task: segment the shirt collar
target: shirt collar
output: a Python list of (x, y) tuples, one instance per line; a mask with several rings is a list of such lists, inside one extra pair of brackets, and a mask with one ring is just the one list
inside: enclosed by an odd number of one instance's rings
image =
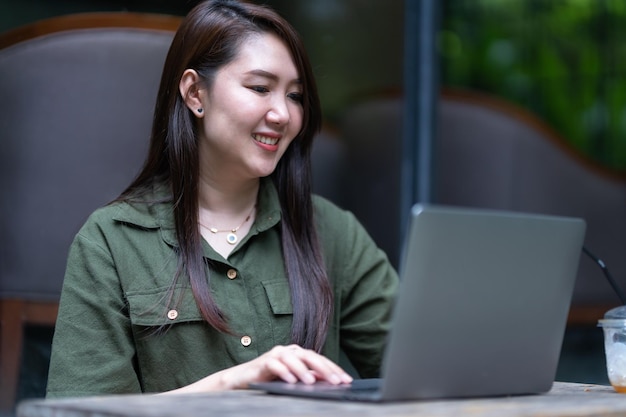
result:
[[(160, 229), (164, 240), (172, 246), (178, 246), (175, 230), (171, 197), (168, 187), (159, 185), (140, 202), (126, 202), (119, 204), (112, 220), (146, 229)], [(257, 213), (251, 233), (260, 233), (273, 227), (279, 223), (281, 216), (280, 202), (276, 188), (269, 176), (261, 179), (257, 204)]]
[(255, 221), (255, 226), (258, 232), (261, 232), (269, 229), (278, 224), (281, 218), (281, 211), (278, 193), (273, 182), (269, 177), (261, 178), (257, 206), (257, 213)]

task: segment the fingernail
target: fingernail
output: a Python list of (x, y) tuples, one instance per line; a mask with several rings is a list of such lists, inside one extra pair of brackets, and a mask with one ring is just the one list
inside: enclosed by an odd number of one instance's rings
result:
[(329, 378), (329, 382), (333, 384), (340, 384), (342, 381), (338, 374), (331, 374)]

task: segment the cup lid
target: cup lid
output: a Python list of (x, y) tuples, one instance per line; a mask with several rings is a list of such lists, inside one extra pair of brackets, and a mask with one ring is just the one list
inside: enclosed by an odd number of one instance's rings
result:
[(604, 318), (598, 321), (598, 326), (607, 327), (619, 326), (620, 327), (626, 327), (626, 306), (620, 306), (610, 310), (605, 313)]

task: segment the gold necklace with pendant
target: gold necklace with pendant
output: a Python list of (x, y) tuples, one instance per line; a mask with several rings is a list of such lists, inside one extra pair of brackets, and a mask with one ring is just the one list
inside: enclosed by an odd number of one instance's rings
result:
[(209, 231), (213, 234), (224, 233), (228, 233), (226, 236), (226, 241), (231, 245), (235, 245), (238, 241), (237, 231), (248, 221), (249, 221), (253, 214), (256, 207), (255, 205), (245, 219), (236, 227), (232, 229), (218, 229), (214, 227), (209, 227), (205, 225), (200, 222), (198, 222), (199, 225)]

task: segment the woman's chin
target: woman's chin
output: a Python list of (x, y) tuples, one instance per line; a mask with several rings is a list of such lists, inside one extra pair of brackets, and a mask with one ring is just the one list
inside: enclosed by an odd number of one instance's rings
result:
[(260, 177), (258, 178), (266, 177), (272, 174), (275, 170), (278, 164), (272, 161), (272, 163), (266, 163), (260, 164), (253, 166), (250, 168), (250, 172), (252, 172), (255, 177)]

